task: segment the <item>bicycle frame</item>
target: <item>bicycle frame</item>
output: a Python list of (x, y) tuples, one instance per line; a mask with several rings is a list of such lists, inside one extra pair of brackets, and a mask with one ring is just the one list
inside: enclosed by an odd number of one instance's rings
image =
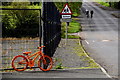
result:
[[(28, 66), (33, 67), (34, 66), (34, 63), (37, 58), (40, 56), (43, 56), (44, 57), (44, 55), (41, 50), (31, 55), (30, 56), (26, 55), (26, 58), (28, 59), (28, 63), (24, 63), (24, 60), (23, 60), (19, 62), (20, 64), (28, 64)], [(35, 56), (33, 59), (30, 59), (31, 57)], [(36, 56), (35, 55), (36, 55)]]
[[(44, 54), (42, 53), (42, 51), (39, 51), (29, 56), (28, 55), (26, 56), (28, 60), (29, 59), (30, 60), (31, 57), (35, 56), (34, 59), (32, 60), (34, 62), (41, 55), (41, 56), (44, 56)], [(36, 55), (36, 56), (35, 56)]]

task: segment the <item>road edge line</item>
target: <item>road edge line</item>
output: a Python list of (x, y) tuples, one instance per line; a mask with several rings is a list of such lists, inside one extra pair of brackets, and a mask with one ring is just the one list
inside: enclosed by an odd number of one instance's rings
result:
[(81, 38), (80, 37), (79, 45), (82, 45), (82, 49), (85, 55), (88, 57), (99, 66), (102, 72), (109, 78), (113, 80), (113, 79), (102, 66), (99, 64), (86, 53), (88, 53), (83, 46)]

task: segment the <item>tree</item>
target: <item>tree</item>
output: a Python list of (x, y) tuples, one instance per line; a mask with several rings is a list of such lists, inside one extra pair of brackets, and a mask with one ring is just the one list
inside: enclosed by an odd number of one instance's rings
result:
[(109, 6), (110, 8), (112, 4), (110, 3), (112, 2), (109, 2)]
[(120, 6), (120, 1), (118, 2), (109, 2), (109, 7), (120, 9), (119, 4)]

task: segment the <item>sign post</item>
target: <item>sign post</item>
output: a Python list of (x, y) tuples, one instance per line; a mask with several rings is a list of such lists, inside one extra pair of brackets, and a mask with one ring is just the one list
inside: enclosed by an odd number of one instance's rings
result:
[(69, 22), (73, 21), (72, 20), (71, 18), (72, 16), (72, 12), (68, 4), (67, 2), (62, 10), (62, 12), (60, 13), (62, 17), (62, 21), (61, 19), (62, 22), (66, 22), (66, 38), (65, 45), (67, 45), (68, 34), (68, 30)]

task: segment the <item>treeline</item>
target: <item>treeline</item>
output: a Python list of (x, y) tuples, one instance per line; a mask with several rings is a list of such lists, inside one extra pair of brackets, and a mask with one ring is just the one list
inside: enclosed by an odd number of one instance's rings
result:
[(109, 7), (116, 8), (116, 9), (120, 9), (120, 1), (118, 2), (107, 2), (109, 3)]

